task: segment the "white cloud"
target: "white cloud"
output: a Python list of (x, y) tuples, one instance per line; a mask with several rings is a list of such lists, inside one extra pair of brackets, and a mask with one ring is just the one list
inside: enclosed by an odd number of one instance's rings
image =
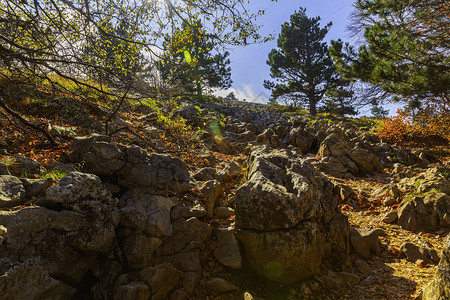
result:
[(269, 98), (268, 95), (263, 92), (260, 93), (256, 95), (252, 85), (246, 84), (242, 84), (242, 88), (238, 89), (234, 88), (230, 88), (225, 90), (218, 90), (213, 93), (214, 95), (224, 97), (228, 95), (229, 93), (233, 92), (237, 98), (241, 101), (244, 101), (258, 103), (267, 103)]

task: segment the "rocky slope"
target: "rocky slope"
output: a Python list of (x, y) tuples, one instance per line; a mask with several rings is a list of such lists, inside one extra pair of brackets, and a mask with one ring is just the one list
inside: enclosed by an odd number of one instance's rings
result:
[[(201, 128), (192, 138), (161, 121), (161, 112), (153, 112), (147, 107), (131, 108), (118, 116), (110, 126), (129, 129), (112, 137), (96, 133), (80, 136), (88, 130), (102, 132), (95, 115), (84, 110), (83, 119), (60, 114), (66, 124), (78, 123), (75, 132), (79, 134), (59, 156), (60, 162), (38, 161), (26, 157), (30, 152), (7, 154), (14, 149), (5, 144), (0, 165), (0, 295), (6, 299), (411, 299), (417, 296), (427, 299), (446, 299), (448, 295), (448, 238), (443, 242), (450, 229), (450, 175), (448, 163), (440, 161), (425, 149), (409, 150), (379, 141), (377, 137), (348, 122), (330, 124), (324, 120), (311, 121), (309, 117), (272, 111), (261, 105), (240, 103), (194, 105), (187, 103), (169, 114), (172, 120), (184, 119), (193, 128)], [(42, 174), (50, 171), (67, 173), (63, 179), (43, 179)], [(65, 107), (71, 102), (59, 101), (52, 106)]]

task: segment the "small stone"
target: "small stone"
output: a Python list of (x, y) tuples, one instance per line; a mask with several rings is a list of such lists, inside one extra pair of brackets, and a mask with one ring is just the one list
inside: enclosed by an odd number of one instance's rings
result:
[(365, 279), (364, 279), (362, 283), (366, 285), (372, 285), (376, 284), (376, 283), (378, 280), (379, 279), (375, 276), (371, 276), (373, 275), (369, 276)]
[(370, 258), (371, 256), (378, 255), (381, 251), (381, 250), (378, 244), (378, 235), (382, 233), (379, 229), (371, 230), (367, 230), (363, 229), (357, 230), (353, 227), (351, 230), (350, 242), (356, 254), (361, 257), (366, 258)]
[(214, 209), (214, 214), (217, 218), (226, 219), (234, 215), (235, 215), (235, 213), (234, 209), (225, 206), (221, 206)]
[(54, 181), (52, 178), (42, 179), (34, 179), (22, 178), (20, 179), (25, 189), (25, 196), (28, 200), (30, 198), (39, 196), (43, 194), (45, 190), (46, 189), (51, 186)]
[(387, 198), (382, 200), (382, 204), (385, 206), (391, 206), (397, 203), (397, 200), (394, 198), (389, 197)]
[(231, 177), (235, 177), (241, 174), (242, 172), (242, 168), (239, 164), (234, 161), (231, 161), (229, 165), (228, 165), (226, 169), (227, 173), (229, 173)]
[(346, 185), (342, 185), (340, 189), (340, 196), (342, 201), (345, 201), (350, 195), (354, 194), (353, 190), (348, 186)]
[(7, 167), (4, 163), (0, 162), (0, 175), (11, 175)]
[(324, 285), (329, 288), (336, 288), (342, 286), (342, 281), (341, 281), (334, 276), (329, 275), (325, 275), (321, 277), (321, 279)]
[(404, 169), (402, 165), (398, 163), (395, 163), (394, 165), (393, 174), (397, 174), (403, 172)]
[(13, 162), (12, 163), (8, 165), (8, 169), (11, 174), (15, 176), (19, 176), (23, 175), (32, 176), (39, 174), (45, 170), (41, 165), (40, 163), (35, 160), (32, 159), (27, 157), (12, 157)]
[(124, 285), (119, 286), (119, 287), (115, 293), (113, 299), (116, 300), (146, 300), (150, 298), (150, 291), (148, 287), (148, 286), (143, 283), (139, 282), (131, 282), (130, 284)]
[(175, 289), (170, 295), (169, 299), (172, 300), (181, 300), (190, 299), (190, 297), (187, 292), (182, 289)]
[(55, 170), (62, 172), (66, 172), (66, 173), (77, 170), (77, 166), (75, 164), (71, 163), (63, 164), (65, 163), (59, 162), (55, 162), (48, 165), (49, 170), (50, 169)]
[(417, 263), (418, 259), (422, 261), (422, 264), (427, 264), (438, 263), (439, 261), (439, 257), (437, 253), (434, 249), (430, 249), (422, 247), (420, 247), (414, 244), (407, 242), (402, 244), (400, 248), (402, 252), (406, 255), (408, 261), (415, 262)]
[(212, 167), (206, 167), (201, 169), (196, 173), (193, 176), (194, 179), (200, 181), (206, 181), (213, 180), (215, 179), (217, 175), (216, 173), (216, 169)]
[(150, 267), (145, 269), (140, 272), (140, 276), (143, 281), (149, 286), (152, 294), (151, 297), (152, 300), (162, 300), (166, 298), (170, 291), (174, 289), (182, 276), (182, 272), (177, 269), (171, 264), (162, 264), (154, 267)]
[(385, 223), (390, 224), (394, 223), (397, 219), (398, 217), (396, 212), (390, 212), (384, 216), (382, 220)]
[(421, 259), (419, 259), (414, 263), (420, 267), (425, 267), (427, 264)]
[(207, 214), (209, 217), (213, 217), (213, 212), (216, 201), (218, 198), (222, 193), (222, 187), (220, 183), (218, 181), (214, 180), (209, 180), (211, 181), (207, 181), (204, 185), (200, 187), (200, 191), (204, 197), (206, 197), (205, 203)]
[(336, 275), (336, 277), (344, 283), (346, 284), (353, 285), (358, 284), (360, 280), (359, 276), (353, 273), (343, 272), (337, 272)]
[(365, 261), (358, 259), (357, 258), (354, 262), (354, 264), (357, 270), (362, 274), (366, 274), (370, 273), (371, 269), (369, 265)]
[(185, 218), (188, 219), (193, 217), (198, 218), (204, 217), (207, 213), (205, 207), (197, 203), (190, 206), (178, 206), (174, 207), (171, 211), (171, 219), (174, 220), (181, 218)]
[(209, 279), (206, 283), (207, 288), (214, 294), (218, 295), (238, 290), (238, 288), (232, 283), (222, 278), (218, 277), (214, 277), (214, 278)]

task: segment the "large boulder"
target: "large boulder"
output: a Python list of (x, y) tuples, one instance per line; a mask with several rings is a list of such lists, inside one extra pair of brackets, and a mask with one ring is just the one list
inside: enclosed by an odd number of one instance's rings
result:
[(155, 154), (156, 153), (149, 154), (143, 149), (137, 146), (122, 150), (109, 140), (109, 136), (95, 135), (96, 134), (85, 137), (80, 137), (73, 140), (73, 151), (71, 154), (71, 160), (75, 163), (83, 163), (86, 171), (101, 176), (105, 176), (113, 178), (117, 178), (119, 185), (128, 188), (138, 188), (145, 189), (150, 192), (167, 195), (189, 190), (193, 186), (190, 182), (190, 175), (184, 162), (178, 158), (174, 158), (169, 155)]
[(293, 146), (298, 147), (304, 155), (305, 154), (310, 153), (313, 149), (313, 148), (315, 141), (315, 137), (309, 132), (299, 127), (295, 127), (289, 132), (288, 139), (288, 143)]
[(186, 103), (172, 113), (172, 118), (180, 118), (180, 117), (186, 120), (191, 124), (195, 126), (200, 126), (203, 122), (202, 115), (202, 111), (200, 107), (194, 105), (189, 103)]
[(247, 182), (236, 191), (236, 234), (245, 249), (246, 257), (259, 275), (278, 282), (287, 283), (307, 278), (318, 273), (323, 259), (333, 256), (340, 260), (347, 255), (349, 248), (349, 226), (347, 220), (338, 209), (336, 201), (332, 193), (333, 185), (312, 167), (310, 163), (293, 152), (288, 150), (272, 150), (266, 146), (254, 148), (248, 162)]
[(285, 147), (284, 143), (282, 142), (273, 130), (267, 129), (264, 131), (256, 137), (256, 143), (260, 145), (270, 145), (276, 148), (281, 148)]
[(189, 183), (190, 175), (184, 162), (178, 158), (174, 158), (169, 155), (155, 154), (156, 153), (149, 154), (140, 147), (135, 146), (126, 150), (127, 161), (124, 167), (118, 174), (118, 181), (119, 185), (132, 188), (143, 188), (149, 191), (166, 195), (187, 191), (194, 186)]
[(110, 137), (96, 134), (92, 134), (92, 135), (75, 138), (72, 143), (72, 147), (73, 151), (70, 155), (72, 162), (82, 164), (86, 172), (92, 173), (101, 176), (112, 176), (119, 172), (125, 166), (125, 154), (112, 143)]
[(450, 195), (450, 183), (448, 179), (443, 175), (444, 171), (437, 168), (430, 168), (424, 172), (420, 173), (415, 176), (408, 176), (400, 180), (398, 185), (401, 191), (406, 192), (412, 192), (416, 194), (421, 194), (433, 191), (438, 191)]
[(402, 206), (399, 208), (398, 215), (398, 224), (407, 230), (422, 230), (435, 231), (442, 227), (449, 228), (450, 226), (450, 197), (448, 194), (437, 192), (432, 192), (422, 196), (415, 196), (410, 199), (406, 199), (402, 202)]
[(443, 251), (440, 262), (437, 269), (436, 274), (433, 280), (423, 291), (421, 295), (421, 300), (441, 300), (450, 299), (450, 235), (447, 235), (443, 247)]
[[(15, 297), (17, 285), (15, 281), (19, 275), (24, 282), (40, 280), (42, 284), (66, 296), (72, 293), (72, 289), (65, 284), (75, 286), (80, 283), (85, 274), (95, 263), (97, 259), (108, 255), (114, 247), (115, 229), (119, 222), (119, 213), (110, 194), (103, 186), (99, 178), (94, 175), (74, 172), (69, 174), (54, 186), (47, 189), (38, 206), (32, 206), (13, 211), (0, 211), (0, 225), (4, 230), (0, 247), (0, 260), (7, 260), (11, 261), (10, 267), (0, 268), (1, 273), (12, 280), (7, 279), (6, 284), (0, 288), (7, 299), (29, 299)], [(21, 263), (31, 258), (39, 267), (30, 267)], [(26, 272), (30, 268), (37, 271)], [(51, 294), (47, 298), (42, 299), (52, 298)]]
[(372, 173), (381, 172), (383, 169), (379, 158), (375, 156), (365, 149), (357, 147), (352, 147), (351, 143), (341, 134), (334, 132), (327, 136), (324, 141), (320, 145), (318, 155), (324, 157), (334, 157), (340, 165), (338, 169), (345, 169), (355, 175), (359, 173)]

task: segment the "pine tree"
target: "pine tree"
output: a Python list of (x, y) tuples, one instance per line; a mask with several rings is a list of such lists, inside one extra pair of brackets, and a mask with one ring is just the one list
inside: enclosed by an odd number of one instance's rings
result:
[(326, 97), (324, 101), (324, 106), (321, 108), (326, 112), (333, 113), (339, 115), (355, 115), (359, 112), (354, 108), (355, 96), (355, 92), (353, 91), (351, 82), (341, 79), (336, 86), (330, 89), (326, 93)]
[(86, 68), (86, 71), (92, 79), (111, 84), (121, 82), (128, 85), (132, 83), (143, 66), (145, 61), (141, 51), (141, 47), (135, 43), (130, 42), (135, 36), (130, 27), (130, 22), (125, 19), (120, 21), (116, 26), (105, 20), (102, 26), (103, 30), (94, 34), (89, 35), (87, 46), (84, 48), (85, 60), (91, 63), (102, 67), (94, 70)]
[(358, 0), (355, 5), (356, 24), (352, 27), (360, 30), (364, 29), (365, 44), (357, 50), (341, 41), (333, 41), (330, 51), (339, 72), (347, 79), (360, 79), (373, 84), (382, 84), (384, 91), (407, 97), (424, 98), (432, 96), (442, 96), (446, 97), (450, 88), (450, 25), (448, 17), (449, 5), (448, 0)]
[(234, 102), (238, 101), (238, 99), (235, 95), (234, 92), (230, 92), (224, 99), (225, 101), (230, 102)]
[(389, 110), (383, 108), (382, 106), (378, 105), (374, 105), (373, 107), (372, 105), (371, 111), (372, 115), (377, 118), (386, 118), (389, 114)]
[(299, 8), (301, 9), (290, 16), (290, 23), (287, 22), (282, 25), (282, 29), (277, 42), (278, 49), (273, 49), (269, 54), (267, 63), (270, 67), (271, 76), (275, 81), (265, 81), (264, 86), (268, 89), (272, 90), (272, 98), (276, 99), (280, 98), (292, 102), (295, 106), (299, 103), (308, 103), (311, 115), (315, 115), (317, 111), (316, 105), (323, 97), (327, 90), (337, 82), (338, 77), (334, 67), (333, 62), (328, 53), (328, 46), (323, 40), (332, 25), (329, 22), (325, 27), (321, 28), (319, 23), (320, 17), (308, 18), (304, 8)]
[(180, 29), (178, 29), (170, 36), (166, 37), (166, 51), (163, 59), (160, 64), (160, 70), (164, 79), (173, 85), (180, 85), (186, 93), (196, 93), (200, 99), (205, 88), (227, 88), (231, 87), (231, 68), (229, 67), (230, 61), (228, 58), (229, 54), (228, 52), (221, 53), (213, 52), (215, 45), (214, 41), (205, 31), (200, 21), (197, 21), (190, 24), (185, 21)]

